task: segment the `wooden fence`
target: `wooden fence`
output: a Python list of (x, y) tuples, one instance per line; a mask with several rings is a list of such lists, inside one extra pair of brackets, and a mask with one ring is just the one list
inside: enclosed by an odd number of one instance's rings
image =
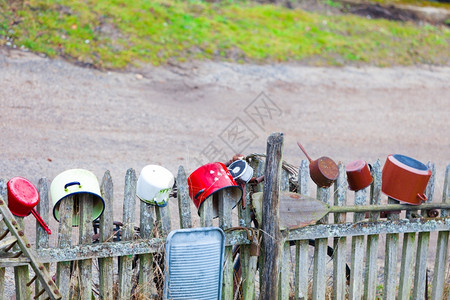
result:
[[(293, 230), (280, 229), (278, 212), (280, 191), (294, 191), (306, 195), (311, 195), (308, 162), (303, 160), (296, 172), (282, 163), (283, 134), (273, 134), (268, 138), (266, 160), (261, 155), (247, 158), (257, 175), (266, 175), (263, 183), (246, 187), (247, 204), (252, 192), (263, 191), (262, 225), (257, 229), (252, 221), (252, 210), (239, 205), (234, 209), (228, 206), (230, 201), (220, 201), (219, 219), (212, 219), (212, 201), (205, 201), (200, 211), (200, 226), (220, 226), (226, 233), (225, 261), (223, 271), (222, 299), (442, 299), (448, 291), (449, 277), (447, 273), (450, 220), (448, 213), (450, 206), (450, 165), (446, 170), (441, 203), (435, 196), (435, 166), (428, 164), (433, 173), (426, 190), (428, 202), (411, 210), (411, 206), (381, 204), (381, 162), (375, 162), (371, 171), (374, 179), (370, 187), (356, 192), (348, 192), (344, 164), (339, 163), (340, 176), (331, 188), (317, 188), (316, 198), (333, 206), (347, 206), (346, 210), (328, 215), (316, 224)], [(136, 173), (132, 168), (126, 172), (123, 205), (123, 218), (120, 225), (113, 220), (113, 182), (108, 170), (101, 181), (101, 192), (105, 202), (105, 210), (98, 225), (99, 231), (93, 242), (92, 199), (88, 196), (68, 196), (61, 204), (57, 247), (50, 247), (47, 233), (37, 224), (35, 233), (25, 232), (36, 237), (36, 252), (41, 261), (54, 272), (56, 282), (64, 299), (157, 299), (162, 297), (164, 265), (163, 258), (165, 236), (174, 228), (191, 228), (198, 211), (192, 212), (184, 168), (180, 165), (176, 179), (179, 216), (179, 224), (172, 224), (169, 207), (156, 207), (136, 200)], [(32, 275), (26, 258), (14, 258), (15, 253), (0, 252), (0, 297), (4, 297), (6, 268), (14, 267), (16, 299), (45, 299), (45, 295), (34, 297), (39, 289), (39, 282), (28, 284)], [(37, 211), (47, 223), (50, 209), (48, 181), (43, 177), (38, 184), (40, 199)], [(402, 209), (402, 214), (389, 214), (386, 219), (380, 219), (380, 210)], [(80, 213), (80, 227), (74, 229), (71, 225), (73, 213)], [(0, 197), (7, 199), (5, 180), (0, 180)], [(440, 217), (429, 218), (427, 212), (431, 208), (440, 210)], [(79, 212), (73, 212), (73, 201), (80, 200)], [(140, 205), (139, 225), (135, 220), (136, 205)], [(225, 190), (217, 196), (220, 200), (230, 197)], [(428, 259), (430, 247), (435, 253), (435, 261)], [(354, 205), (349, 207), (346, 198), (354, 198)], [(381, 262), (379, 252), (382, 246), (385, 250)], [(17, 218), (19, 225), (23, 226), (23, 218)], [(367, 219), (365, 211), (371, 211)], [(118, 227), (121, 234), (118, 242)]]

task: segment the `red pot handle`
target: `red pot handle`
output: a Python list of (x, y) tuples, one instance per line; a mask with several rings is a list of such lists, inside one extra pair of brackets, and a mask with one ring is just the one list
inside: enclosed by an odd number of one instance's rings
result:
[(422, 202), (426, 202), (427, 200), (427, 196), (424, 194), (417, 194), (417, 196)]
[(40, 224), (49, 235), (51, 234), (51, 231), (48, 226), (37, 212), (34, 208), (31, 211), (31, 212), (35, 217)]

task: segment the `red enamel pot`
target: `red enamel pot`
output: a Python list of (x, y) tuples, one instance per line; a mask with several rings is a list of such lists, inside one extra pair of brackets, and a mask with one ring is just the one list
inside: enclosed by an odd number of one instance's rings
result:
[(373, 179), (370, 173), (369, 167), (367, 163), (363, 160), (357, 160), (347, 164), (345, 167), (347, 176), (348, 185), (350, 190), (357, 191), (363, 189), (367, 187), (372, 183)]
[(217, 192), (224, 189), (228, 189), (229, 195), (231, 197), (227, 197), (227, 201), (231, 201), (230, 207), (235, 207), (242, 197), (243, 193), (242, 189), (235, 181), (225, 165), (219, 162), (214, 162), (202, 166), (195, 170), (188, 178), (189, 194), (198, 210), (205, 201), (213, 201), (213, 216), (218, 218), (219, 204), (219, 199), (214, 196)]
[(382, 192), (393, 199), (415, 205), (419, 205), (428, 199), (425, 194), (426, 187), (431, 176), (431, 171), (422, 163), (414, 159), (404, 155), (396, 154), (388, 156), (382, 171)]
[(40, 216), (34, 208), (38, 204), (39, 200), (39, 196), (38, 192), (36, 188), (31, 182), (26, 179), (22, 177), (14, 177), (9, 180), (7, 184), (8, 198), (8, 207), (13, 215), (21, 217), (27, 217), (30, 213), (34, 215), (37, 220), (46, 231), (50, 235), (51, 231), (47, 225)]

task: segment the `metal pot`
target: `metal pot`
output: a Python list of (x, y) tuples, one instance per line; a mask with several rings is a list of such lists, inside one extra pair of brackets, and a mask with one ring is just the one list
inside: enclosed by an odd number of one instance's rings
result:
[[(50, 189), (53, 205), (53, 214), (55, 219), (59, 222), (59, 208), (61, 200), (69, 196), (79, 194), (89, 194), (93, 195), (93, 204), (92, 215), (93, 221), (97, 220), (103, 213), (105, 205), (100, 193), (100, 187), (96, 176), (90, 171), (83, 169), (70, 169), (58, 174), (53, 180), (51, 184)], [(78, 214), (79, 206), (78, 199), (74, 197), (74, 212), (72, 222), (73, 226), (79, 226), (79, 212)]]
[(214, 162), (202, 166), (195, 170), (187, 179), (189, 187), (189, 194), (195, 205), (199, 209), (203, 202), (209, 198), (209, 200), (213, 201), (213, 217), (218, 217), (219, 205), (218, 199), (215, 197), (211, 197), (219, 191), (223, 189), (228, 189), (231, 195), (231, 199), (227, 199), (232, 202), (230, 206), (234, 208), (241, 198), (243, 194), (242, 188), (238, 186), (230, 173), (224, 164), (219, 162)]
[(34, 215), (37, 220), (47, 233), (51, 235), (51, 231), (48, 226), (34, 208), (38, 204), (39, 200), (39, 194), (36, 188), (30, 181), (25, 178), (21, 177), (13, 177), (7, 182), (8, 202), (8, 207), (13, 215), (21, 217), (27, 217), (30, 213)]
[(330, 187), (337, 178), (339, 174), (339, 170), (337, 165), (331, 158), (323, 156), (318, 159), (313, 161), (306, 152), (302, 145), (298, 142), (296, 142), (309, 161), (310, 175), (311, 179), (320, 187)]
[(242, 160), (236, 160), (228, 166), (228, 170), (229, 170), (232, 176), (235, 181), (244, 183), (248, 183), (253, 176), (253, 172), (254, 172), (253, 168), (249, 166), (249, 165), (246, 161)]
[(431, 177), (431, 171), (422, 163), (414, 159), (404, 155), (396, 154), (388, 156), (382, 171), (382, 192), (393, 199), (411, 204), (419, 205), (428, 199), (424, 193), (430, 177)]
[(357, 191), (365, 188), (371, 184), (373, 180), (372, 176), (371, 176), (368, 164), (363, 160), (357, 160), (347, 164), (345, 168), (346, 169), (347, 179), (349, 186), (349, 190)]
[(137, 181), (136, 194), (140, 200), (146, 203), (163, 207), (167, 205), (169, 198), (170, 193), (174, 184), (174, 175), (170, 171), (165, 168), (161, 166), (155, 165), (146, 165), (142, 170)]

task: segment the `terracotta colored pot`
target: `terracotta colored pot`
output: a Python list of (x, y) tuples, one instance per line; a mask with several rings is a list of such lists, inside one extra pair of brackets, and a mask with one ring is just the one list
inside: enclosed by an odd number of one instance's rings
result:
[(368, 164), (362, 160), (357, 160), (347, 164), (345, 168), (346, 168), (347, 179), (349, 186), (349, 190), (357, 191), (365, 188), (371, 184), (373, 180), (372, 176), (371, 176)]
[(229, 189), (230, 197), (229, 201), (233, 201), (230, 206), (234, 208), (241, 198), (243, 194), (242, 188), (238, 186), (225, 165), (219, 162), (214, 162), (202, 166), (195, 170), (187, 179), (189, 187), (189, 194), (198, 210), (205, 200), (209, 201), (213, 201), (213, 216), (218, 218), (219, 202), (215, 197), (210, 197), (222, 189)]
[(382, 192), (393, 199), (415, 205), (419, 205), (427, 199), (424, 193), (432, 172), (422, 163), (410, 157), (398, 154), (394, 154), (388, 156), (382, 171)]
[(323, 156), (316, 160), (312, 160), (307, 153), (301, 144), (297, 142), (298, 145), (302, 151), (308, 159), (310, 163), (309, 167), (310, 171), (310, 176), (313, 181), (320, 187), (330, 187), (337, 178), (339, 174), (339, 170), (337, 165), (331, 158)]

